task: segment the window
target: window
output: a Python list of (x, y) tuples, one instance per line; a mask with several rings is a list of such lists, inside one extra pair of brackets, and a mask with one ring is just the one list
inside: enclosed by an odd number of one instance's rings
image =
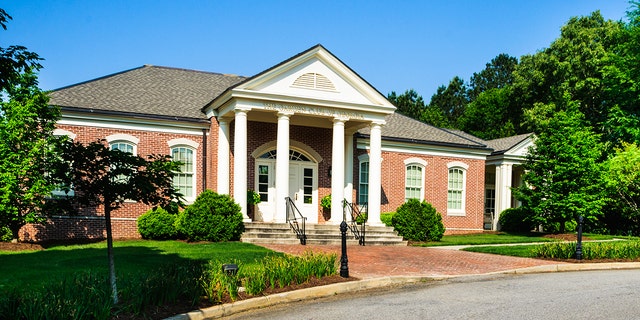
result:
[[(68, 184), (62, 183), (56, 185), (52, 191), (50, 195), (54, 198), (59, 197), (71, 197), (75, 195), (75, 190), (74, 192), (73, 184)], [(66, 136), (67, 140), (74, 140), (76, 136), (73, 132), (66, 130), (57, 128), (53, 131), (53, 135), (57, 137), (62, 137)], [(60, 156), (56, 156), (55, 161), (61, 161)], [(49, 175), (49, 172), (45, 173)]]
[(171, 148), (171, 154), (172, 160), (180, 162), (180, 172), (175, 174), (173, 178), (173, 182), (174, 188), (188, 200), (195, 198), (195, 181), (194, 177), (195, 173), (194, 158), (194, 150), (188, 147), (181, 146)]
[(405, 186), (405, 201), (411, 199), (415, 199), (422, 200), (422, 168), (416, 165), (410, 165), (406, 167)]
[[(119, 150), (119, 151), (135, 155), (135, 145), (130, 142), (126, 141), (113, 141), (115, 142), (110, 142), (110, 149), (113, 150)], [(128, 181), (126, 176), (124, 174), (120, 174), (115, 178), (114, 182), (120, 182), (125, 183)]]
[(358, 204), (364, 204), (368, 203), (369, 177), (369, 162), (367, 156), (366, 160), (361, 159), (359, 167), (359, 181)]
[(448, 163), (449, 170), (448, 171), (448, 200), (447, 202), (448, 214), (455, 215), (465, 215), (465, 194), (466, 172), (468, 165), (458, 162)]
[(424, 193), (423, 191), (424, 181), (424, 169), (427, 164), (424, 160), (417, 158), (411, 158), (404, 161), (405, 165), (405, 202), (410, 199), (417, 199), (422, 201)]
[(269, 176), (270, 166), (267, 164), (259, 164), (258, 167), (258, 184), (257, 191), (260, 196), (261, 202), (269, 202)]
[(134, 145), (128, 142), (115, 142), (110, 144), (111, 151), (112, 150), (119, 150), (123, 152), (133, 154), (135, 155), (134, 149)]

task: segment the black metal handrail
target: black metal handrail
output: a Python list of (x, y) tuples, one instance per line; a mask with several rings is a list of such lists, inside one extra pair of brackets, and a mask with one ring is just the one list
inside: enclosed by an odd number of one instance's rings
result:
[(300, 240), (301, 245), (306, 245), (307, 238), (305, 229), (306, 219), (300, 212), (296, 206), (293, 200), (289, 197), (285, 197), (286, 207), (286, 221), (290, 226), (296, 234), (298, 239)]
[(351, 231), (354, 235), (355, 239), (357, 239), (360, 245), (365, 246), (366, 223), (367, 219), (367, 204), (360, 205), (343, 200), (343, 212), (348, 211), (351, 217), (351, 221), (349, 221), (348, 226)]

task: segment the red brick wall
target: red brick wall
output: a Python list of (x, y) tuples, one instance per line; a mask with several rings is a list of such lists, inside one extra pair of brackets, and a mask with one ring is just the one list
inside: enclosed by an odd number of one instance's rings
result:
[[(451, 157), (444, 157), (402, 153), (382, 152), (382, 203), (381, 212), (392, 212), (404, 202), (404, 179), (405, 167), (404, 160), (410, 158), (419, 158), (426, 161), (424, 198), (436, 208), (443, 216), (443, 221), (448, 233), (466, 233), (482, 230), (484, 205), (484, 160), (474, 160)], [(148, 131), (112, 129), (69, 125), (59, 125), (58, 128), (67, 130), (77, 135), (76, 140), (85, 143), (102, 139), (113, 134), (128, 134), (138, 138), (137, 153), (142, 156), (153, 153), (169, 153), (168, 141), (177, 138), (187, 138), (199, 144), (196, 160), (197, 174), (196, 195), (202, 192), (203, 167), (207, 166), (207, 187), (217, 190), (217, 169), (218, 123), (213, 119), (207, 139), (207, 160), (205, 165), (203, 154), (205, 149), (202, 135), (177, 134)], [(99, 209), (85, 212), (80, 217), (64, 217), (52, 218), (47, 225), (27, 225), (21, 231), (21, 239), (36, 241), (76, 238), (105, 238), (103, 210)], [(331, 192), (331, 178), (327, 175), (331, 166), (332, 130), (310, 127), (290, 126), (290, 139), (300, 142), (312, 148), (323, 158), (318, 165), (318, 201)], [(447, 216), (447, 184), (448, 172), (447, 163), (458, 160), (469, 166), (466, 175), (466, 189), (465, 216)], [(126, 203), (122, 208), (113, 212), (112, 223), (114, 238), (139, 238), (135, 219), (150, 208), (140, 203)], [(277, 138), (277, 123), (250, 122), (248, 124), (248, 178), (247, 185), (253, 190), (255, 162), (251, 154), (258, 147)], [(354, 153), (354, 190), (352, 200), (357, 199), (359, 162), (357, 157), (367, 151), (357, 149)], [(230, 124), (231, 153), (229, 167), (233, 176), (233, 145), (234, 123)], [(331, 217), (323, 212), (318, 202), (318, 222), (323, 223)], [(233, 190), (232, 181), (229, 189)]]
[[(86, 143), (104, 139), (108, 136), (115, 134), (126, 134), (131, 135), (139, 139), (137, 146), (137, 154), (141, 156), (152, 154), (170, 154), (168, 141), (179, 138), (186, 138), (199, 144), (196, 154), (196, 195), (202, 192), (203, 166), (203, 135), (178, 134), (150, 131), (116, 129), (71, 125), (57, 125), (59, 129), (66, 130), (76, 134), (75, 141)], [(86, 210), (78, 217), (68, 217), (52, 218), (44, 225), (27, 225), (21, 231), (21, 239), (29, 241), (38, 241), (77, 238), (104, 238), (104, 214), (101, 208)], [(123, 207), (112, 212), (112, 228), (114, 238), (140, 238), (137, 228), (135, 219), (151, 208), (141, 203), (125, 203)]]
[[(485, 161), (481, 160), (402, 153), (388, 152), (382, 151), (382, 203), (381, 212), (393, 212), (404, 203), (405, 193), (405, 160), (411, 158), (418, 158), (428, 162), (425, 168), (424, 199), (435, 207), (442, 216), (444, 225), (447, 229), (447, 234), (458, 233), (480, 232), (483, 228), (484, 196), (484, 171)], [(447, 214), (448, 163), (453, 161), (462, 162), (469, 166), (466, 172), (466, 187), (465, 216), (456, 216)], [(359, 168), (358, 156), (367, 153), (363, 150), (357, 150), (354, 161), (354, 188), (357, 194), (359, 179), (357, 172)]]

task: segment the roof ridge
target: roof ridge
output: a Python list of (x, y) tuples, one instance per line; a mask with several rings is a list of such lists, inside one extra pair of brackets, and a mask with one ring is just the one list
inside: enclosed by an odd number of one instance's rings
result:
[(149, 65), (141, 65), (143, 66), (136, 67), (113, 73), (109, 74), (99, 77), (72, 84), (58, 88), (51, 90), (53, 92), (81, 85), (88, 83), (97, 81), (112, 77), (126, 73), (136, 70), (144, 68)]
[(154, 65), (150, 64), (146, 64), (142, 66), (144, 67), (151, 68), (156, 68), (172, 70), (191, 72), (203, 73), (208, 74), (215, 75), (230, 76), (242, 78), (247, 78), (247, 76), (243, 76), (234, 74), (229, 74), (216, 72), (208, 71), (193, 69), (176, 67), (166, 66)]

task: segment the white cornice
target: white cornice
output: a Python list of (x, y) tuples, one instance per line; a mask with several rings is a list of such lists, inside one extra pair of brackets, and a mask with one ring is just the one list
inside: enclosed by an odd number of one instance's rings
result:
[[(490, 150), (475, 149), (471, 148), (455, 147), (421, 144), (388, 141), (383, 138), (382, 143), (382, 151), (398, 153), (406, 153), (435, 156), (452, 157), (479, 160), (485, 160), (490, 153)], [(357, 149), (369, 149), (369, 139), (358, 138), (357, 143)]]
[(94, 127), (133, 130), (161, 132), (196, 135), (202, 135), (202, 130), (210, 127), (209, 123), (193, 123), (176, 121), (160, 120), (151, 120), (119, 116), (105, 115), (89, 114), (73, 112), (65, 112), (57, 123), (67, 125), (87, 126)]

